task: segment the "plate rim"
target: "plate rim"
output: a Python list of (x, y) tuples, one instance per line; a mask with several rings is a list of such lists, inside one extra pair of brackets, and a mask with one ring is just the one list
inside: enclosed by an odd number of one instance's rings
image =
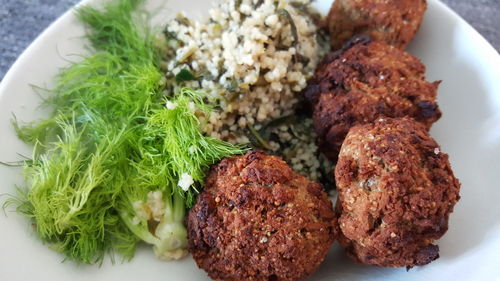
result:
[[(8, 94), (8, 90), (11, 84), (15, 82), (17, 76), (22, 75), (24, 64), (29, 63), (26, 58), (33, 52), (34, 52), (39, 44), (43, 44), (45, 37), (54, 32), (58, 32), (58, 26), (62, 23), (70, 20), (74, 13), (75, 7), (97, 1), (94, 0), (83, 0), (66, 11), (43, 30), (28, 46), (15, 61), (8, 70), (3, 78), (0, 82), (0, 104), (4, 95)], [(489, 58), (488, 63), (491, 67), (491, 70), (500, 75), (500, 55), (496, 49), (474, 28), (451, 8), (439, 0), (428, 0), (434, 4), (438, 5), (441, 9), (446, 10), (447, 14), (467, 29), (467, 33), (476, 40), (479, 45), (483, 48), (480, 52), (486, 53), (482, 56), (486, 56)], [(500, 86), (500, 81), (496, 83)], [(173, 2), (170, 3), (175, 5)]]

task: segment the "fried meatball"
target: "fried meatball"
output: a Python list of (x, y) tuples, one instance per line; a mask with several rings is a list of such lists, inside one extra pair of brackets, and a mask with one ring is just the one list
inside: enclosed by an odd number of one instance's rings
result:
[(404, 49), (411, 41), (420, 27), (427, 5), (426, 0), (335, 0), (332, 6), (327, 19), (327, 24), (331, 37), (331, 44), (334, 49), (338, 49), (349, 39), (355, 35), (367, 35), (378, 41), (384, 42), (397, 48)]
[(310, 182), (304, 177), (293, 172), (281, 158), (267, 155), (263, 152), (254, 151), (242, 156), (225, 159), (211, 168), (204, 190), (199, 196), (196, 205), (190, 210), (187, 221), (188, 233), (188, 247), (199, 267), (207, 271), (209, 276), (216, 280), (295, 280), (304, 279), (315, 271), (324, 259), (334, 239), (334, 227), (332, 221), (334, 217), (332, 204), (320, 183)]
[(318, 147), (330, 159), (335, 161), (344, 138), (351, 127), (358, 124), (370, 123), (380, 117), (400, 117), (409, 116), (424, 124), (428, 128), (441, 117), (441, 113), (436, 102), (437, 89), (440, 82), (429, 82), (424, 78), (425, 68), (419, 59), (410, 54), (383, 43), (377, 42), (365, 37), (356, 37), (343, 49), (329, 55), (317, 69), (315, 76), (306, 89), (305, 94), (314, 109), (313, 116), (315, 130), (318, 136)]
[(359, 125), (352, 128), (344, 141), (335, 171), (335, 176), (339, 193), (336, 209), (339, 231), (339, 241), (351, 257), (362, 263), (387, 267), (409, 267), (425, 265), (439, 257), (439, 246), (432, 244), (447, 231), (449, 215), (459, 198), (460, 183), (454, 176), (449, 163), (447, 154), (441, 152), (438, 144), (432, 139), (423, 125), (409, 118), (378, 119), (374, 124)]

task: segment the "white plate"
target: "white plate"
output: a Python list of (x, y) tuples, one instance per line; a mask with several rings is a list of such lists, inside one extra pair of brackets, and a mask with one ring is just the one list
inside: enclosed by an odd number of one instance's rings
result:
[[(426, 266), (410, 270), (382, 268), (358, 265), (347, 259), (337, 245), (333, 247), (325, 262), (310, 280), (500, 280), (500, 56), (479, 34), (457, 15), (437, 0), (431, 0), (422, 27), (409, 50), (422, 59), (427, 66), (427, 76), (429, 80), (443, 80), (439, 90), (439, 104), (444, 115), (433, 127), (432, 134), (449, 155), (456, 175), (462, 182), (461, 198), (451, 217), (449, 231), (439, 242), (441, 258)], [(24, 280), (121, 280), (202, 280), (207, 278), (205, 273), (199, 270), (191, 258), (169, 263), (155, 259), (150, 248), (141, 248), (132, 262), (113, 265), (106, 263), (100, 268), (96, 266), (77, 266), (72, 262), (61, 263), (63, 257), (49, 249), (35, 238), (26, 219), (10, 212), (7, 217), (0, 215), (0, 281)], [(66, 59), (75, 59), (69, 55), (83, 52), (85, 43), (80, 37), (85, 31), (69, 11), (42, 33), (21, 56), (6, 75), (0, 86), (0, 161), (12, 161), (20, 159), (17, 153), (29, 156), (31, 149), (17, 139), (10, 123), (13, 112), (21, 120), (30, 121), (45, 115), (44, 111), (36, 110), (40, 101), (28, 84), (51, 86), (50, 82), (60, 67), (67, 65)], [(165, 17), (183, 9), (193, 16), (205, 15), (211, 1), (201, 0), (185, 0), (181, 1), (170, 1), (155, 19), (156, 23), (165, 22)], [(14, 193), (14, 185), (22, 183), (21, 170), (0, 166), (0, 193)], [(326, 13), (331, 0), (323, 0), (316, 4)], [(151, 1), (147, 8), (155, 11), (161, 1)]]

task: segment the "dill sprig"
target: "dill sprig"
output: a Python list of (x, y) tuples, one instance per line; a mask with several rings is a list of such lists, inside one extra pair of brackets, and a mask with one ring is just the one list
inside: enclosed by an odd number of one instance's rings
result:
[[(191, 206), (209, 165), (224, 157), (244, 152), (244, 148), (203, 136), (196, 114), (209, 114), (211, 107), (205, 103), (208, 97), (187, 88), (168, 100), (178, 106), (172, 109), (165, 108), (158, 54), (153, 46), (154, 39), (146, 22), (147, 17), (136, 12), (142, 0), (116, 0), (107, 4), (101, 9), (86, 6), (78, 9), (75, 14), (86, 26), (93, 53), (74, 62), (57, 76), (56, 85), (44, 102), (55, 110), (49, 119), (23, 125), (13, 122), (19, 137), (34, 146), (32, 159), (23, 163), (28, 185), (4, 204), (17, 206), (17, 211), (31, 219), (40, 238), (65, 255), (67, 259), (85, 263), (101, 263), (106, 253), (119, 252), (125, 260), (134, 256), (136, 242), (143, 240), (154, 245), (157, 255), (167, 258), (180, 256), (172, 253), (185, 251), (186, 237), (183, 222), (186, 207)], [(155, 233), (148, 233), (147, 221), (134, 222), (139, 217), (133, 204), (145, 200), (151, 191), (161, 191), (167, 210), (161, 225)], [(189, 188), (181, 188), (178, 183), (182, 174), (191, 176), (195, 184)], [(171, 248), (171, 239), (177, 239), (178, 248)], [(172, 233), (171, 229), (175, 229), (175, 238), (161, 233)]]
[[(177, 192), (185, 199), (185, 205), (189, 208), (193, 205), (196, 192), (186, 192), (177, 186), (177, 182), (181, 175), (185, 173), (192, 177), (195, 184), (192, 188), (196, 191), (202, 186), (207, 168), (224, 157), (236, 154), (240, 154), (246, 151), (243, 146), (235, 146), (221, 140), (205, 136), (201, 132), (199, 128), (202, 125), (195, 114), (210, 114), (212, 108), (204, 102), (205, 94), (185, 88), (168, 101), (175, 104), (175, 108), (171, 109), (164, 108), (152, 110), (148, 116), (146, 124), (142, 127), (143, 132), (138, 143), (134, 144), (140, 160), (133, 164), (137, 172), (136, 182), (131, 185), (129, 191), (125, 192), (131, 202), (145, 199), (146, 192), (142, 190), (153, 191), (160, 189), (166, 194)], [(132, 195), (138, 192), (138, 196)]]

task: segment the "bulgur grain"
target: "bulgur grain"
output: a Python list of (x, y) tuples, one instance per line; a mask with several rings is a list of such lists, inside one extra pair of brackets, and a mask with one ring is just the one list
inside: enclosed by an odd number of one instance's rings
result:
[[(220, 0), (213, 9), (209, 11), (209, 18), (205, 21), (186, 20), (186, 15), (179, 15), (168, 24), (165, 32), (168, 44), (177, 48), (177, 52), (165, 53), (166, 78), (174, 88), (186, 86), (205, 91), (215, 98), (217, 110), (209, 116), (200, 116), (201, 127), (207, 135), (234, 143), (243, 143), (251, 141), (253, 137), (250, 132), (250, 126), (259, 133), (266, 128), (273, 139), (267, 139), (266, 147), (274, 153), (281, 154), (299, 172), (316, 181), (321, 177), (319, 154), (314, 137), (311, 133), (312, 124), (310, 119), (295, 120), (297, 124), (288, 123), (275, 128), (265, 127), (274, 119), (295, 115), (301, 94), (322, 56), (328, 52), (328, 39), (321, 41), (315, 22), (320, 15), (311, 9), (296, 8), (295, 3), (300, 3), (301, 7), (310, 7), (311, 0), (280, 1), (276, 0)], [(177, 82), (174, 76), (184, 69), (189, 70), (198, 79), (190, 81)], [(310, 127), (305, 131), (297, 128)]]

